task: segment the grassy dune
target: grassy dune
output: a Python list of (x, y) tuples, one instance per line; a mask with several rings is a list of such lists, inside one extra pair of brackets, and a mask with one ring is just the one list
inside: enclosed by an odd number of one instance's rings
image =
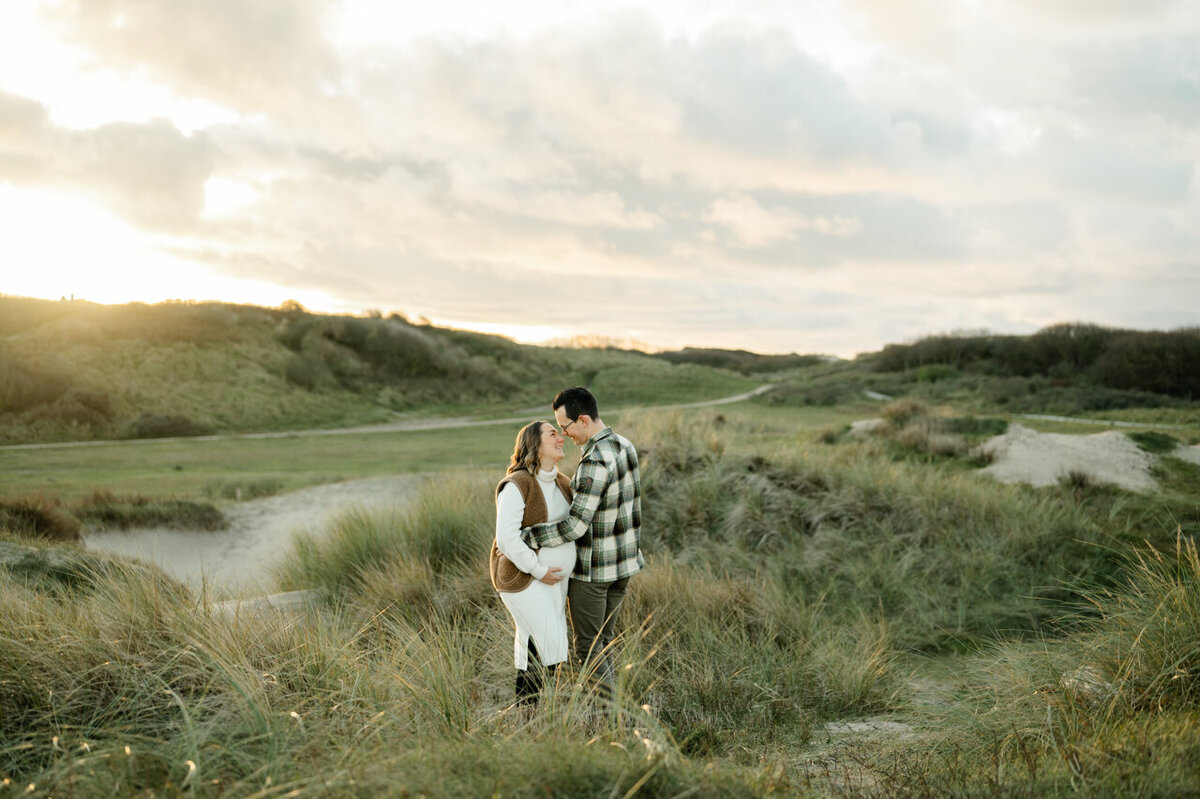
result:
[[(1200, 556), (1200, 468), (1174, 457), (1162, 432), (1137, 440), (1160, 452), (1157, 493), (1142, 496), (1076, 479), (1045, 488), (996, 484), (979, 476), (971, 445), (1003, 429), (1015, 412), (1061, 408), (1190, 425), (1169, 434), (1187, 444), (1200, 433), (1193, 399), (1121, 385), (1128, 354), (1152, 346), (1190, 358), (1189, 330), (1165, 338), (1087, 331), (1095, 351), (1085, 363), (1057, 329), (1034, 340), (939, 337), (848, 362), (697, 349), (660, 357), (606, 350), (560, 352), (386, 318), (319, 317), (296, 309), (189, 306), (99, 307), (0, 300), (0, 436), (16, 441), (343, 425), (426, 415), (538, 413), (561, 382), (590, 383), (644, 456), (646, 571), (633, 581), (616, 650), (619, 692), (611, 703), (590, 695), (581, 676), (566, 669), (535, 714), (513, 710), (510, 621), (489, 584), (483, 560), (492, 534), (492, 488), (518, 425), (301, 438), (118, 442), (51, 449), (5, 450), (0, 540), (0, 794), (39, 796), (949, 796), (1190, 795), (1200, 792)], [(298, 615), (228, 614), (151, 568), (29, 538), (12, 513), (43, 512), (66, 527), (88, 508), (117, 520), (157, 514), (175, 500), (196, 507), (338, 479), (411, 471), (439, 476), (403, 511), (344, 514), (318, 535), (300, 536), (276, 576), (281, 589), (318, 589), (325, 600)], [(777, 388), (753, 402), (711, 410), (644, 411), (639, 406), (734, 394), (769, 378)], [(879, 414), (887, 421), (870, 436), (849, 435), (849, 421)], [(1045, 373), (1017, 374), (1027, 348), (1044, 359)], [(890, 405), (863, 397), (866, 390), (901, 398)]]
[[(1181, 523), (1194, 524), (1200, 492), (1200, 471), (1180, 462), (1159, 496), (1067, 484), (1041, 489), (996, 484), (974, 476), (968, 454), (931, 455), (918, 437), (895, 430), (862, 440), (788, 427), (780, 416), (689, 411), (639, 414), (621, 426), (644, 450), (648, 569), (634, 580), (617, 649), (619, 696), (606, 705), (568, 672), (531, 717), (511, 709), (511, 630), (482, 565), (491, 530), (494, 468), (446, 473), (402, 513), (346, 513), (323, 535), (300, 537), (278, 576), (281, 588), (321, 588), (328, 601), (299, 619), (249, 614), (231, 618), (147, 568), (79, 556), (53, 569), (0, 569), (0, 774), (28, 795), (765, 796), (819, 795), (906, 796), (1184, 795), (1198, 790), (1200, 561)], [(886, 718), (901, 732), (834, 738), (827, 723)]]
[(477, 415), (544, 405), (557, 389), (570, 384), (593, 385), (611, 406), (691, 401), (730, 395), (756, 387), (760, 382), (735, 372), (691, 363), (674, 363), (637, 352), (523, 346), (501, 338), (412, 323), (401, 317), (341, 317), (310, 314), (297, 307), (277, 309), (207, 303), (107, 306), (0, 297), (0, 438), (0, 443), (191, 436), (217, 432), (273, 431), (372, 424), (424, 416)]

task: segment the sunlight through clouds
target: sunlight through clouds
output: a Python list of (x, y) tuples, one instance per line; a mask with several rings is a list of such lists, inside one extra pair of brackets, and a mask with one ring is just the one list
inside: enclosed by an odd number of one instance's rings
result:
[[(0, 5), (0, 184), (9, 235), (0, 238), (1, 292), (53, 297), (76, 292), (119, 300), (199, 296), (274, 304), (291, 296), (314, 310), (376, 308), (501, 330), (527, 327), (529, 288), (583, 282), (585, 293), (547, 304), (538, 323), (559, 339), (584, 334), (619, 338), (634, 329), (653, 346), (714, 346), (845, 355), (980, 320), (1001, 332), (1024, 332), (1065, 319), (1117, 326), (1168, 327), (1194, 323), (1200, 302), (1200, 110), (1200, 5), (1162, 0), (1142, 5), (1072, 2), (1050, 12), (1028, 0), (921, 0), (915, 11), (878, 0), (679, 0), (636, 6), (623, 0), (409, 5), (364, 0), (46, 1)], [(100, 257), (103, 268), (70, 265)]]
[(24, 254), (20, 268), (5, 269), (2, 293), (56, 299), (61, 297), (111, 304), (134, 301), (153, 302), (176, 299), (219, 300), (275, 307), (290, 298), (312, 309), (333, 312), (349, 310), (345, 304), (325, 292), (299, 290), (262, 281), (218, 275), (202, 265), (169, 254), (165, 249), (177, 243), (165, 238), (146, 235), (85, 200), (49, 192), (16, 191), (0, 185), (0, 217), (4, 220), (7, 246)]
[(205, 200), (202, 216), (208, 219), (230, 215), (258, 201), (262, 195), (261, 191), (246, 182), (234, 179), (217, 176), (211, 178), (204, 184)]

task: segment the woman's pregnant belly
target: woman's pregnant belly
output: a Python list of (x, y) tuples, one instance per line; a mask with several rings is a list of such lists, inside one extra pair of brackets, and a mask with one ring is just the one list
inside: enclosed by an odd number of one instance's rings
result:
[(566, 577), (573, 571), (576, 561), (576, 550), (574, 541), (551, 547), (539, 549), (537, 555), (539, 563), (548, 567), (558, 567), (562, 570), (559, 575)]

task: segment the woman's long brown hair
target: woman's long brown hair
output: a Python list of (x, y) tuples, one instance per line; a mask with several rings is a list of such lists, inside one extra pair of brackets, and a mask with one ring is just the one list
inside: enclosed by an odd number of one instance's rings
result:
[(513, 453), (507, 471), (510, 474), (523, 468), (536, 476), (540, 468), (540, 457), (539, 453), (542, 437), (542, 426), (549, 423), (542, 420), (538, 420), (529, 423), (521, 429), (517, 435)]

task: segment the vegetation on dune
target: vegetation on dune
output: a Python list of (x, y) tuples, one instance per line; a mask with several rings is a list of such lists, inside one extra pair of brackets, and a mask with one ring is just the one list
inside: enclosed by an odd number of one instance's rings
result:
[(905, 397), (933, 403), (947, 403), (985, 413), (1023, 413), (1096, 416), (1127, 421), (1174, 424), (1200, 428), (1200, 344), (1200, 328), (1185, 328), (1168, 332), (1119, 330), (1084, 324), (1054, 325), (1030, 336), (971, 333), (930, 336), (912, 343), (887, 345), (881, 352), (862, 354), (853, 361), (829, 362), (805, 367), (780, 375), (778, 387), (755, 401), (765, 404), (791, 406), (861, 403), (866, 396)]
[[(1030, 337), (943, 336), (846, 361), (701, 349), (651, 355), (601, 348), (568, 352), (384, 317), (319, 317), (301, 309), (179, 304), (113, 307), (0, 299), (0, 434), (11, 440), (156, 435), (378, 421), (402, 412), (476, 413), (544, 404), (564, 380), (592, 385), (608, 408), (726, 396), (771, 379), (775, 389), (738, 408), (613, 414), (643, 455), (645, 571), (632, 581), (617, 643), (618, 693), (611, 703), (591, 694), (583, 676), (564, 668), (535, 714), (512, 709), (511, 626), (484, 567), (494, 521), (492, 489), (512, 434), (504, 427), (342, 439), (338, 447), (301, 440), (170, 442), (11, 452), (15, 491), (0, 500), (0, 778), (6, 791), (30, 795), (297, 796), (945, 796), (1190, 795), (1200, 791), (1200, 555), (1200, 468), (1178, 452), (1188, 433), (1132, 432), (1129, 436), (1156, 459), (1157, 493), (1134, 494), (1075, 475), (1047, 488), (999, 484), (977, 476), (979, 443), (1007, 429), (1006, 412), (1106, 411), (1200, 426), (1191, 380), (1196, 330), (1143, 334), (1084, 325), (1057, 326)], [(281, 589), (318, 589), (326, 601), (296, 617), (222, 610), (146, 565), (88, 554), (72, 542), (83, 524), (221, 524), (214, 501), (256, 498), (331, 478), (327, 468), (354, 476), (408, 470), (440, 472), (406, 508), (348, 512), (296, 541), (276, 574)], [(893, 732), (842, 737), (843, 721), (890, 722)], [(121, 490), (82, 488), (117, 470), (124, 475)], [(1167, 377), (1154, 384), (1137, 377), (1146, 362)], [(143, 483), (179, 496), (144, 497)], [(879, 416), (873, 427), (848, 424), (863, 415)]]
[(674, 364), (637, 352), (607, 349), (575, 350), (520, 345), (503, 338), (412, 323), (399, 315), (331, 316), (312, 314), (292, 303), (276, 309), (208, 303), (166, 303), (159, 305), (98, 306), (85, 303), (56, 303), (0, 297), (0, 312), (9, 335), (0, 341), (0, 441), (11, 442), (194, 436), (218, 432), (276, 430), (386, 422), (403, 413), (461, 414), (541, 405), (560, 388), (571, 383), (602, 386), (610, 406), (714, 398), (747, 390), (758, 384), (739, 374), (692, 364)]
[(172, 498), (157, 498), (140, 495), (119, 496), (105, 490), (94, 490), (90, 496), (71, 502), (39, 494), (28, 494), (0, 498), (0, 529), (26, 536), (55, 540), (77, 540), (83, 524), (88, 523), (94, 528), (171, 527), (210, 530), (224, 529), (228, 524), (224, 516), (212, 503)]
[[(753, 796), (841, 793), (884, 796), (1068, 794), (1079, 784), (1101, 793), (1139, 784), (1151, 795), (1193, 791), (1197, 713), (1194, 683), (1198, 564), (1188, 528), (1161, 521), (1164, 515), (1194, 516), (1200, 482), (1185, 463), (1168, 457), (1163, 494), (1147, 498), (1096, 486), (1020, 487), (975, 477), (969, 448), (932, 446), (927, 439), (946, 436), (979, 441), (1001, 424), (992, 418), (952, 416), (905, 399), (885, 408), (886, 422), (863, 436), (778, 428), (779, 417), (697, 411), (642, 413), (621, 422), (643, 453), (646, 571), (632, 581), (616, 651), (619, 691), (614, 705), (599, 701), (569, 669), (531, 716), (511, 710), (511, 628), (483, 567), (493, 525), (492, 471), (444, 474), (403, 511), (345, 513), (320, 535), (300, 535), (278, 575), (281, 588), (319, 588), (329, 600), (302, 619), (220, 612), (152, 570), (105, 559), (0, 571), (0, 775), (38, 795), (149, 793), (164, 795), (408, 795)], [(828, 750), (828, 723), (877, 715), (905, 719), (907, 732)], [(909, 672), (926, 657), (953, 662), (953, 700), (918, 705)], [(875, 776), (853, 785), (840, 777), (851, 765)], [(1131, 544), (1153, 545), (1130, 558)], [(538, 768), (501, 768), (512, 760)]]
[(958, 677), (962, 702), (928, 709), (923, 723), (938, 733), (917, 741), (885, 743), (869, 755), (888, 765), (881, 769), (880, 795), (1090, 796), (1184, 796), (1200, 792), (1200, 692), (1196, 678), (1200, 657), (1200, 567), (1194, 539), (1181, 538), (1165, 551), (1143, 545), (1124, 557), (1124, 584), (1087, 594), (1087, 617), (1071, 636), (1046, 638), (1036, 643), (999, 642), (962, 664)]
[(572, 719), (522, 721), (493, 704), (489, 661), (500, 648), (501, 629), (473, 631), (379, 619), (369, 628), (356, 627), (331, 614), (299, 626), (260, 616), (231, 617), (195, 601), (185, 589), (154, 573), (108, 562), (87, 572), (87, 579), (50, 591), (22, 577), (0, 572), (0, 708), (0, 774), (28, 795), (305, 796), (405, 795), (608, 796), (613, 794), (746, 796), (754, 791), (736, 772), (714, 772), (672, 756), (669, 746), (651, 751), (642, 741), (659, 742), (652, 727), (600, 726), (561, 735)]
[(1045, 377), (1056, 389), (1076, 385), (1108, 390), (1114, 400), (1146, 406), (1148, 396), (1189, 400), (1200, 399), (1200, 328), (1183, 328), (1169, 332), (1122, 330), (1081, 323), (1052, 325), (1031, 336), (969, 335), (930, 336), (913, 343), (887, 345), (875, 359), (875, 368), (881, 372), (916, 371), (929, 376), (931, 368), (1011, 378)]
[(812, 366), (828, 362), (829, 358), (818, 355), (799, 355), (794, 353), (785, 355), (763, 355), (743, 350), (734, 350), (710, 348), (693, 348), (689, 347), (681, 350), (654, 353), (654, 357), (660, 358), (674, 363), (684, 363), (731, 370), (747, 375), (768, 374)]
[(215, 433), (380, 423), (404, 414), (469, 414), (539, 405), (565, 384), (589, 385), (606, 398), (607, 407), (692, 401), (743, 392), (768, 379), (776, 385), (756, 401), (777, 406), (846, 404), (881, 395), (953, 403), (986, 412), (1081, 414), (1157, 410), (1161, 420), (1200, 426), (1200, 333), (1194, 327), (1167, 332), (1118, 330), (1080, 323), (1052, 326), (1031, 336), (972, 334), (933, 336), (845, 361), (814, 355), (763, 355), (737, 350), (693, 348), (650, 354), (607, 347), (571, 349), (519, 345), (505, 338), (414, 323), (399, 315), (334, 316), (311, 314), (293, 302), (277, 309), (211, 303), (105, 306), (0, 297), (3, 338), (0, 342), (0, 442), (193, 436)]

